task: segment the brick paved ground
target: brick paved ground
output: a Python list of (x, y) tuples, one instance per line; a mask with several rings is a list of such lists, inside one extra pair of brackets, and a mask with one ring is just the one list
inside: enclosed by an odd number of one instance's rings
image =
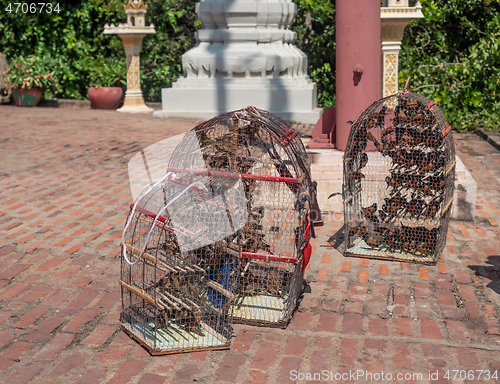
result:
[[(118, 250), (120, 235), (131, 199), (127, 177), (127, 161), (138, 150), (167, 137), (190, 129), (196, 122), (184, 120), (155, 120), (147, 116), (124, 115), (108, 111), (1, 107), (0, 114), (0, 383), (173, 383), (192, 382), (289, 383), (291, 370), (305, 372), (364, 370), (373, 373), (423, 373), (423, 380), (397, 380), (393, 382), (462, 382), (443, 380), (443, 374), (450, 370), (500, 370), (500, 228), (500, 152), (473, 134), (455, 135), (458, 153), (479, 184), (475, 223), (451, 222), (447, 246), (442, 259), (435, 268), (403, 263), (345, 258), (337, 251), (336, 232), (342, 225), (340, 214), (325, 217), (326, 225), (319, 230), (311, 264), (306, 272), (307, 288), (297, 313), (286, 330), (235, 325), (232, 350), (153, 357), (119, 330)], [(428, 370), (440, 375), (440, 381), (429, 381)]]

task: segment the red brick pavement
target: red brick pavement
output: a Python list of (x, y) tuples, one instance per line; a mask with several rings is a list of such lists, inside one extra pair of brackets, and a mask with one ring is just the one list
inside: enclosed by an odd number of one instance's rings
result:
[[(197, 122), (185, 120), (156, 120), (148, 116), (125, 115), (106, 111), (2, 107), (2, 129), (0, 133), (0, 297), (0, 383), (149, 383), (190, 382), (289, 383), (292, 369), (304, 374), (327, 370), (345, 376), (340, 382), (349, 382), (349, 371), (361, 370), (371, 373), (423, 373), (423, 380), (393, 380), (397, 382), (462, 382), (444, 380), (446, 370), (474, 370), (475, 382), (486, 382), (477, 377), (479, 370), (500, 370), (500, 325), (498, 320), (500, 305), (500, 152), (474, 135), (455, 135), (458, 153), (478, 183), (476, 223), (451, 222), (447, 246), (439, 264), (434, 267), (413, 264), (344, 258), (335, 248), (334, 234), (342, 225), (341, 213), (327, 216), (314, 244), (314, 255), (305, 276), (309, 286), (294, 318), (286, 330), (236, 325), (232, 350), (153, 357), (119, 330), (120, 297), (117, 282), (119, 274), (119, 238), (131, 198), (127, 176), (127, 160), (139, 150), (167, 137), (190, 129)], [(439, 381), (429, 380), (428, 371), (439, 373)]]

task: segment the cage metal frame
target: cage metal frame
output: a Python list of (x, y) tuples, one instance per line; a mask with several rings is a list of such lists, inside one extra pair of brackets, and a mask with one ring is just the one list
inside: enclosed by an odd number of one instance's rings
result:
[[(253, 182), (262, 188), (266, 185), (283, 186), (280, 188), (290, 190), (295, 195), (294, 204), (287, 209), (295, 212), (290, 219), (299, 223), (288, 245), (294, 251), (282, 252), (265, 252), (247, 249), (240, 243), (233, 246), (232, 252), (241, 259), (241, 272), (239, 277), (241, 281), (254, 272), (260, 274), (281, 274), (285, 276), (290, 288), (279, 309), (279, 316), (270, 317), (262, 313), (275, 309), (276, 302), (267, 301), (269, 307), (262, 301), (258, 303), (245, 302), (252, 294), (245, 293), (246, 283), (241, 283), (234, 302), (233, 322), (237, 323), (285, 328), (289, 322), (302, 294), (304, 250), (314, 232), (310, 215), (316, 214), (316, 221), (322, 220), (318, 209), (311, 211), (317, 205), (314, 187), (309, 173), (308, 156), (297, 132), (284, 121), (271, 113), (252, 107), (241, 110), (228, 112), (198, 125), (179, 144), (173, 154), (167, 171), (178, 172), (184, 179), (195, 180), (200, 176), (208, 176), (210, 185), (218, 184), (223, 185), (226, 180), (238, 177), (248, 185)], [(260, 147), (272, 163), (273, 171), (265, 174), (252, 173), (246, 163), (250, 157), (256, 163), (248, 144), (247, 150), (241, 150), (241, 141), (251, 142), (256, 135), (262, 142), (251, 147)], [(190, 147), (190, 140), (200, 142), (205, 162), (201, 170), (186, 156), (186, 147)], [(271, 231), (279, 231), (269, 216), (270, 209), (265, 208), (265, 217), (257, 224), (268, 229), (263, 229), (268, 239)], [(224, 139), (215, 144), (204, 146), (209, 140), (208, 136), (223, 125)], [(226, 162), (214, 168), (209, 159), (217, 158), (217, 151), (226, 156)], [(251, 212), (255, 207), (249, 204), (247, 211)], [(264, 285), (263, 281), (255, 282), (251, 284)], [(259, 134), (266, 136), (267, 142)]]
[[(207, 276), (211, 266), (201, 262), (200, 252), (193, 250), (182, 252), (176, 237), (182, 229), (174, 225), (172, 217), (187, 205), (204, 204), (210, 202), (210, 196), (196, 187), (187, 191), (185, 184), (174, 180), (168, 180), (145, 194), (139, 206), (132, 204), (127, 220), (131, 219), (132, 228), (124, 234), (126, 239), (124, 251), (130, 261), (121, 258), (121, 277), (120, 281), (122, 298), (121, 329), (147, 349), (151, 355), (158, 355), (207, 350), (229, 349), (232, 335), (232, 307), (231, 303), (234, 299), (237, 276), (228, 276), (225, 287)], [(158, 208), (162, 203), (171, 201), (186, 189), (187, 193), (174, 208), (167, 211), (163, 216), (158, 214)], [(239, 260), (229, 255), (231, 268), (238, 268)], [(152, 237), (145, 240), (146, 234), (151, 229)]]
[[(343, 184), (345, 256), (410, 262), (431, 265), (436, 264), (445, 246), (453, 198), (455, 174), (455, 150), (450, 126), (442, 112), (435, 103), (420, 95), (404, 91), (378, 100), (368, 107), (352, 125), (343, 160)], [(389, 197), (383, 200), (380, 196), (385, 194)], [(439, 165), (431, 168), (432, 161)], [(378, 210), (384, 200), (383, 210)]]

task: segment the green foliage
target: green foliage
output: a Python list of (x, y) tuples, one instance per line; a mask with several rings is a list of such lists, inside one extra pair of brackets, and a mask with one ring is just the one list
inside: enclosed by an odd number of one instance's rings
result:
[(50, 1), (54, 8), (57, 3), (61, 12), (23, 13), (9, 13), (4, 11), (12, 1), (0, 0), (0, 45), (3, 52), (11, 59), (21, 56), (35, 55), (39, 57), (50, 57), (55, 67), (54, 77), (59, 84), (57, 96), (63, 98), (82, 99), (86, 97), (90, 58), (105, 57), (120, 59), (124, 56), (122, 44), (118, 36), (109, 37), (102, 34), (104, 23), (119, 23), (125, 19), (125, 15), (122, 2), (117, 0), (92, 0), (64, 2), (56, 1)]
[(25, 58), (21, 57), (13, 61), (3, 74), (1, 76), (5, 83), (9, 87), (16, 88), (20, 87), (25, 89), (37, 87), (51, 89), (55, 90), (58, 86), (55, 82), (51, 73), (52, 69), (52, 65), (48, 59), (42, 59), (34, 56), (30, 56)]
[(146, 100), (161, 102), (161, 89), (172, 85), (182, 74), (181, 59), (182, 55), (195, 44), (194, 33), (201, 25), (197, 18), (195, 11), (196, 0), (148, 0), (147, 24), (154, 23), (156, 34), (145, 37), (143, 41), (143, 47), (141, 55), (141, 80), (143, 93)]
[(88, 67), (89, 71), (88, 84), (91, 87), (119, 87), (126, 84), (125, 77), (126, 79), (126, 61), (124, 57), (122, 60), (114, 59), (109, 59), (97, 58), (92, 60)]
[(406, 29), (400, 56), (400, 69), (399, 79), (402, 86), (408, 74), (412, 76), (410, 90), (424, 95), (440, 104), (451, 125), (458, 130), (473, 129), (478, 126), (484, 126), (488, 129), (498, 129), (500, 120), (500, 2), (496, 0), (422, 0), (423, 11), (426, 18), (411, 23)]
[(292, 30), (297, 33), (297, 46), (306, 53), (308, 60), (308, 72), (313, 81), (316, 82), (318, 90), (318, 103), (323, 107), (331, 107), (335, 105), (335, 86), (336, 82), (335, 71), (335, 9), (332, 1), (328, 0), (295, 0), (297, 7), (297, 13)]

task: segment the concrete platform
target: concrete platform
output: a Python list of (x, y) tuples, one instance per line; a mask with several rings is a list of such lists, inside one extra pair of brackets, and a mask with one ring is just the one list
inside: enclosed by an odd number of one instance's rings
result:
[[(342, 190), (343, 178), (343, 151), (324, 149), (310, 149), (308, 151), (311, 168), (312, 179), (318, 183), (317, 188), (317, 196), (319, 205), (322, 212), (339, 213), (343, 212)], [(474, 221), (475, 212), (477, 184), (457, 154), (456, 159), (455, 188), (454, 197), (452, 208), (451, 218), (455, 220), (466, 221)], [(369, 156), (377, 156), (379, 153), (370, 153)]]

